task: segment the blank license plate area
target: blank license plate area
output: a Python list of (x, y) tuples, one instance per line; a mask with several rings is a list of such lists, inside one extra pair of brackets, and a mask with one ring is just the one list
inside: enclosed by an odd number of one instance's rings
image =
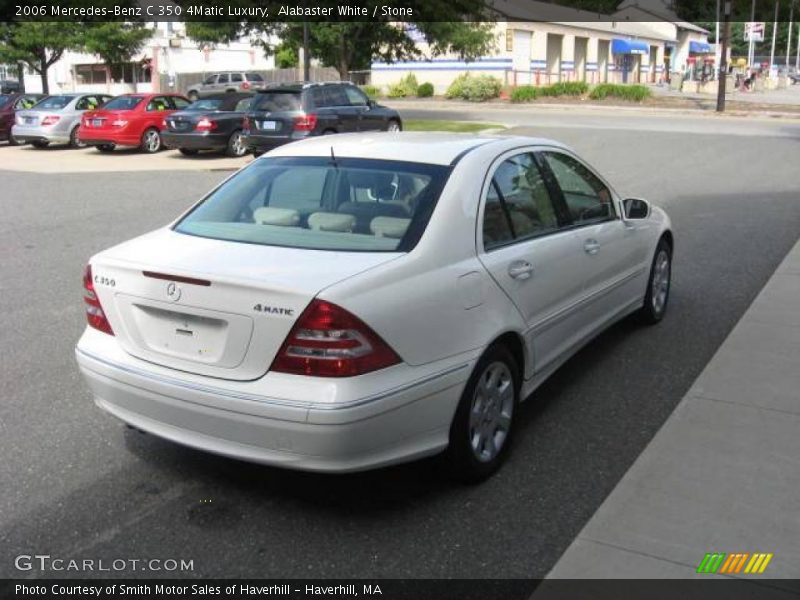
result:
[(279, 125), (277, 121), (271, 120), (267, 120), (265, 121), (260, 121), (260, 129), (268, 131), (276, 131), (279, 129)]
[(227, 320), (200, 316), (143, 305), (134, 305), (135, 318), (139, 332), (147, 346), (153, 351), (189, 360), (210, 363), (218, 362), (224, 351), (229, 329)]
[(103, 120), (101, 119), (93, 119), (92, 122), (92, 126), (95, 127), (101, 127), (103, 122)]

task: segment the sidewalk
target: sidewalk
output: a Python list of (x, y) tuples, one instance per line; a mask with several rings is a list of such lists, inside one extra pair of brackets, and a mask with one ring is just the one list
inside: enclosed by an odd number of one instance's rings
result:
[(548, 577), (556, 579), (609, 578), (712, 578), (720, 576), (695, 573), (706, 552), (775, 554), (763, 575), (737, 574), (766, 591), (766, 586), (800, 593), (800, 361), (800, 241), (792, 249), (665, 424), (553, 568)]

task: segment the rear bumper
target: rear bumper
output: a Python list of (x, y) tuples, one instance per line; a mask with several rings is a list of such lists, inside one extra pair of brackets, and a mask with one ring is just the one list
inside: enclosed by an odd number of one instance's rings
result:
[(288, 135), (275, 136), (263, 135), (256, 133), (252, 132), (243, 134), (243, 144), (250, 150), (265, 152), (288, 143), (308, 138), (310, 136), (309, 132), (293, 132)]
[[(75, 349), (78, 363), (99, 407), (132, 426), (180, 444), (234, 458), (293, 469), (336, 472), (357, 471), (405, 461), (437, 453), (447, 446), (451, 419), (472, 366), (466, 362), (450, 364), (380, 393), (361, 395), (351, 380), (342, 385), (349, 389), (335, 404), (326, 402), (314, 394), (315, 384), (305, 385), (309, 378), (271, 373), (256, 382), (231, 382), (186, 374), (154, 366), (129, 356), (120, 347), (101, 357), (97, 353), (102, 346), (119, 345), (113, 337), (88, 329)], [(271, 377), (284, 378), (274, 389), (285, 389), (286, 378), (296, 377), (295, 391), (308, 394), (307, 400), (241, 393), (249, 387), (262, 389)], [(396, 368), (410, 375), (418, 370), (402, 364)]]
[(69, 143), (70, 139), (68, 134), (57, 132), (50, 132), (38, 127), (28, 127), (17, 125), (12, 126), (12, 134), (20, 143), (28, 143), (38, 141), (61, 144)]
[(229, 134), (216, 134), (178, 133), (162, 131), (162, 141), (167, 148), (183, 148), (197, 150), (217, 150), (227, 148)]
[(78, 134), (80, 141), (90, 146), (110, 145), (121, 146), (139, 146), (141, 142), (141, 136), (137, 135), (126, 135), (105, 131), (98, 131), (96, 132), (80, 127)]

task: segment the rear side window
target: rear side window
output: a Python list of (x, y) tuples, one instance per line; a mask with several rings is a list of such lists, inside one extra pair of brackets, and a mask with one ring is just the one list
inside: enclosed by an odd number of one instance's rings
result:
[(274, 91), (272, 92), (260, 93), (255, 96), (252, 107), (255, 110), (273, 112), (298, 111), (302, 109), (302, 105), (300, 93), (296, 92), (282, 92)]
[(120, 96), (109, 101), (104, 107), (105, 109), (112, 110), (131, 110), (135, 108), (143, 101), (143, 97), (129, 96)]
[(75, 97), (69, 96), (49, 96), (36, 105), (36, 109), (41, 109), (58, 110), (63, 108), (69, 104), (73, 99)]
[(237, 83), (238, 82), (242, 82), (243, 78), (242, 74), (238, 73), (234, 73), (232, 74), (231, 75), (231, 82)]
[(407, 251), (413, 248), (424, 231), (449, 173), (449, 167), (405, 162), (344, 158), (332, 162), (329, 157), (265, 158), (256, 161), (213, 192), (175, 227), (178, 232), (224, 240), (298, 248), (338, 251), (365, 251), (378, 252)]
[(513, 241), (520, 241), (555, 231), (560, 228), (555, 207), (541, 173), (532, 153), (521, 153), (502, 162), (494, 172), (487, 195), (484, 211), (483, 233), (485, 250), (508, 244)]

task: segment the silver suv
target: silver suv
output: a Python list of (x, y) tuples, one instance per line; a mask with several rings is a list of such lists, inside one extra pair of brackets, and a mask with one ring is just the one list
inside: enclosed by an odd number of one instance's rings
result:
[(212, 74), (206, 77), (203, 82), (189, 87), (187, 91), (187, 96), (189, 100), (194, 101), (200, 98), (227, 92), (249, 92), (265, 88), (265, 83), (264, 78), (260, 74), (253, 72), (222, 72)]

